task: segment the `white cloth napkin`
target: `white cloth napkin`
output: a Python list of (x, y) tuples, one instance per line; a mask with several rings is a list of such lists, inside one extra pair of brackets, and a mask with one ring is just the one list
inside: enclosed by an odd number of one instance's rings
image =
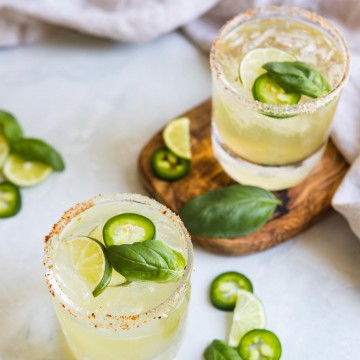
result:
[(352, 67), (349, 81), (343, 93), (333, 125), (332, 138), (346, 159), (352, 166), (333, 198), (333, 207), (345, 216), (355, 234), (360, 238), (360, 0), (279, 0), (275, 1), (259, 0), (143, 0), (0, 0), (0, 46), (10, 46), (36, 40), (55, 32), (57, 25), (81, 31), (85, 33), (121, 41), (134, 42), (146, 41), (182, 26), (185, 34), (204, 50), (208, 51), (214, 38), (222, 24), (237, 13), (255, 6), (272, 5), (287, 5), (303, 7), (316, 12), (332, 20), (340, 29), (348, 42), (352, 58)]
[(88, 34), (105, 37), (116, 40), (131, 42), (147, 41), (161, 34), (171, 31), (201, 15), (215, 4), (219, 0), (91, 0), (0, 0), (0, 46), (9, 46), (34, 40), (49, 35), (54, 28), (53, 24), (77, 30)]

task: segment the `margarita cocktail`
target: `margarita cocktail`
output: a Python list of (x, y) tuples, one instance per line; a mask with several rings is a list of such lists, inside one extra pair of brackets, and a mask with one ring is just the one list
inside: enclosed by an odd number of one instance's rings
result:
[(190, 238), (179, 217), (157, 202), (144, 196), (131, 194), (117, 194), (105, 197), (100, 196), (90, 201), (79, 204), (65, 213), (46, 238), (45, 245), (45, 253), (46, 279), (62, 329), (75, 357), (80, 360), (148, 360), (152, 359), (169, 360), (174, 358), (179, 348), (184, 330), (185, 319), (190, 295), (190, 282), (193, 252)]
[(349, 68), (349, 54), (345, 41), (336, 29), (320, 16), (302, 9), (271, 6), (252, 10), (238, 16), (225, 25), (214, 43), (211, 53), (211, 64), (213, 79), (212, 137), (214, 153), (225, 171), (233, 178), (240, 183), (259, 186), (271, 190), (285, 189), (298, 184), (307, 177), (320, 160), (326, 147), (331, 124), (343, 86), (348, 76)]

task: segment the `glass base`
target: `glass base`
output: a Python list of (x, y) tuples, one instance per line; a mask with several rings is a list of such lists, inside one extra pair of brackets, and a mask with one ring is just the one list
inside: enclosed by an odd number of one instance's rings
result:
[(317, 151), (307, 158), (299, 162), (293, 164), (281, 166), (263, 166), (249, 162), (229, 151), (222, 141), (215, 127), (212, 125), (212, 145), (214, 154), (225, 172), (233, 179), (237, 182), (246, 185), (251, 185), (260, 187), (269, 190), (281, 190), (296, 186), (304, 180), (318, 164), (322, 157), (326, 148), (326, 143)]

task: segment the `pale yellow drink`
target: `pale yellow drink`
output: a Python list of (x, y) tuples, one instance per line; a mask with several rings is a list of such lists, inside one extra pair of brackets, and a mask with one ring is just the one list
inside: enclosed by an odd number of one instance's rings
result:
[[(221, 32), (212, 49), (211, 60), (213, 79), (213, 142), (215, 154), (223, 167), (234, 179), (244, 184), (257, 185), (271, 190), (282, 189), (298, 184), (307, 176), (320, 160), (327, 142), (331, 124), (336, 108), (340, 92), (347, 77), (349, 62), (347, 49), (343, 39), (333, 27), (315, 14), (300, 9), (281, 7), (270, 7), (253, 10), (239, 16), (226, 25)], [(293, 105), (272, 105), (258, 102), (253, 99), (251, 88), (246, 88), (239, 78), (239, 67), (242, 60), (250, 51), (257, 48), (261, 49), (272, 48), (284, 51), (295, 60), (307, 63), (322, 73), (333, 89), (327, 96), (315, 100), (303, 95), (299, 104)]]
[[(155, 201), (140, 195), (125, 194), (97, 198), (93, 201), (81, 204), (67, 212), (47, 238), (45, 249), (46, 280), (53, 297), (55, 309), (66, 338), (75, 357), (80, 360), (148, 360), (152, 359), (169, 360), (174, 358), (179, 348), (184, 330), (186, 313), (190, 295), (190, 279), (192, 268), (192, 248), (189, 236), (178, 217), (165, 207)], [(186, 260), (186, 272), (179, 282), (162, 284), (148, 281), (134, 282), (124, 287), (113, 287), (126, 279), (113, 270), (113, 276), (110, 284), (101, 295), (93, 298), (92, 291), (79, 275), (72, 270), (62, 244), (76, 236), (85, 236), (89, 234), (103, 243), (102, 233), (101, 229), (108, 219), (116, 215), (129, 212), (146, 216), (155, 224), (157, 232), (156, 238), (182, 254)]]

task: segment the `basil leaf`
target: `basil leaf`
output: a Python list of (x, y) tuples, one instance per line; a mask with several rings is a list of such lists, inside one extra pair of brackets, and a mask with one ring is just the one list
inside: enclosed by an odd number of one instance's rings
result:
[(214, 340), (205, 350), (204, 355), (205, 360), (242, 360), (242, 359), (236, 349), (227, 345), (222, 341), (218, 340)]
[(317, 98), (323, 96), (331, 90), (331, 86), (330, 85), (320, 72), (304, 62), (297, 61), (293, 62), (270, 62), (262, 66), (268, 71), (268, 75), (272, 78), (288, 93), (294, 93), (303, 94), (313, 98)]
[(11, 114), (4, 111), (0, 110), (0, 133), (2, 133), (9, 142), (11, 142), (19, 139), (23, 136), (23, 132), (18, 122), (15, 117)]
[(220, 237), (227, 238), (243, 236), (256, 230), (266, 223), (270, 219), (274, 212), (277, 205), (281, 203), (271, 192), (257, 187), (240, 185), (235, 185), (226, 188), (213, 190), (199, 196), (188, 202), (184, 207), (180, 209), (179, 214), (189, 232), (196, 235), (200, 235), (210, 237)]
[(65, 166), (62, 158), (60, 154), (48, 144), (43, 141), (39, 139), (29, 138), (23, 138), (18, 140), (12, 144), (12, 151), (17, 154), (21, 156), (23, 159), (31, 161), (38, 161), (46, 164), (52, 167), (54, 170), (61, 171), (65, 169)]
[(169, 247), (162, 242), (157, 240), (149, 240), (141, 242), (136, 242), (132, 244), (112, 245), (106, 249), (107, 255), (113, 268), (127, 279), (127, 281), (151, 281), (163, 283), (168, 282), (176, 282), (182, 278), (186, 264), (184, 257), (179, 253)]

